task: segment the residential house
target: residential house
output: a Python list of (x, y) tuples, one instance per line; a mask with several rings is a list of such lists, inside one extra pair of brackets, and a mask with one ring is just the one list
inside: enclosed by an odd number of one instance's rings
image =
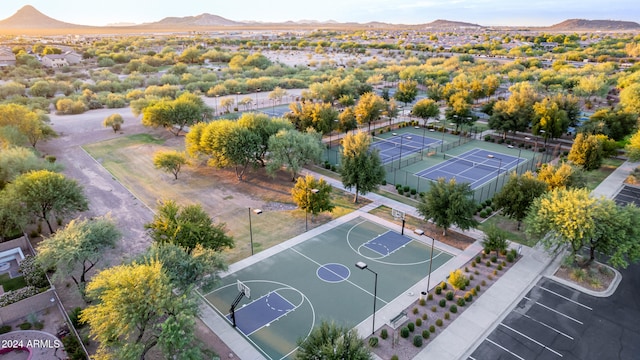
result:
[(6, 48), (0, 48), (0, 67), (3, 66), (12, 66), (16, 64), (16, 59), (15, 55), (10, 49)]
[(41, 62), (45, 67), (56, 68), (67, 66), (69, 65), (69, 63), (66, 58), (65, 55), (59, 54), (47, 54), (49, 55), (45, 55), (41, 58)]

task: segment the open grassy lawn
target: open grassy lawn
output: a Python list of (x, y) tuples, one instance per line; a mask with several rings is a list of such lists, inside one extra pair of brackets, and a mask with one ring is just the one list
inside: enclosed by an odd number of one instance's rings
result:
[(589, 190), (593, 190), (606, 178), (617, 168), (623, 164), (624, 160), (612, 158), (608, 158), (604, 160), (602, 165), (599, 169), (588, 172), (585, 173), (586, 181), (586, 186)]
[(518, 231), (517, 222), (498, 213), (493, 216), (485, 220), (479, 227), (480, 230), (484, 231), (489, 224), (494, 224), (508, 234), (508, 240), (532, 247), (538, 242), (538, 239), (527, 236), (524, 231), (525, 227), (523, 223)]
[[(193, 164), (184, 168), (179, 175), (178, 180), (174, 180), (172, 175), (154, 168), (152, 161), (153, 154), (157, 151), (171, 149), (184, 150), (184, 137), (176, 137), (170, 134), (158, 133), (157, 135), (143, 134), (132, 135), (84, 146), (85, 150), (104, 166), (112, 175), (150, 208), (155, 209), (160, 200), (171, 199), (181, 204), (200, 203), (216, 222), (225, 223), (230, 234), (235, 238), (236, 247), (225, 252), (228, 262), (235, 262), (250, 255), (249, 209), (263, 209), (262, 215), (251, 214), (252, 228), (255, 253), (263, 250), (303, 233), (305, 228), (305, 213), (297, 209), (291, 198), (290, 191), (293, 186), (289, 174), (282, 172), (274, 178), (267, 175), (262, 168), (248, 170), (243, 181), (238, 181), (233, 170), (214, 169), (201, 164)], [(335, 208), (332, 213), (323, 213), (313, 218), (309, 216), (309, 228), (315, 227), (352, 211), (367, 204), (364, 199), (357, 204), (351, 204), (352, 197), (348, 194), (336, 191), (333, 197)]]
[(3, 288), (5, 292), (16, 290), (24, 287), (27, 285), (23, 277), (23, 276), (16, 277), (11, 279), (9, 273), (5, 273), (0, 275), (0, 284)]

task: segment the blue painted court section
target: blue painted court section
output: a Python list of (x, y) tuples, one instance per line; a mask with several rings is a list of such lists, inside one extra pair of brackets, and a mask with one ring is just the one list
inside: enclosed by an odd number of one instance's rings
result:
[[(239, 330), (247, 336), (285, 315), (294, 309), (294, 305), (274, 291), (236, 310), (235, 313), (236, 325)], [(231, 313), (226, 316), (231, 322)]]
[(373, 251), (385, 256), (389, 255), (408, 244), (412, 239), (394, 232), (389, 231), (376, 238), (371, 240), (363, 245)]
[(418, 153), (424, 149), (441, 142), (442, 141), (413, 134), (404, 134), (383, 139), (376, 137), (370, 147), (372, 149), (378, 149), (381, 160), (384, 164), (391, 162), (408, 155)]
[(475, 189), (494, 179), (500, 174), (509, 173), (519, 165), (519, 163), (526, 161), (526, 158), (521, 158), (477, 148), (454, 157), (449, 158), (445, 161), (437, 165), (428, 168), (415, 174), (418, 176), (432, 180), (437, 180), (442, 177), (447, 181), (454, 179), (459, 183), (466, 183), (470, 184), (471, 189)]
[(350, 275), (350, 269), (343, 264), (331, 263), (322, 266), (317, 269), (316, 273), (319, 278), (327, 282), (333, 283), (337, 283), (348, 279)]

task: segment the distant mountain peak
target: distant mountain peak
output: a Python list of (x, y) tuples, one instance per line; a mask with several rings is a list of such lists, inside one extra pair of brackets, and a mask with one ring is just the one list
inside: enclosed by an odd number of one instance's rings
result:
[(0, 21), (0, 29), (49, 29), (72, 28), (80, 28), (86, 26), (72, 24), (56, 20), (40, 12), (34, 7), (30, 5), (25, 5), (16, 12), (15, 14), (8, 18)]
[(568, 19), (564, 21), (553, 25), (547, 28), (551, 30), (562, 31), (584, 30), (601, 31), (605, 31), (636, 30), (640, 30), (640, 24), (631, 21), (609, 20), (598, 20), (576, 19)]

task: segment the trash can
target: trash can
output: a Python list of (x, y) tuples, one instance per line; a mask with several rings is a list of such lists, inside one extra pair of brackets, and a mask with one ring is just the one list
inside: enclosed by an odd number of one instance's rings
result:
[(420, 296), (420, 300), (426, 300), (427, 296), (427, 292), (426, 291), (422, 291)]

